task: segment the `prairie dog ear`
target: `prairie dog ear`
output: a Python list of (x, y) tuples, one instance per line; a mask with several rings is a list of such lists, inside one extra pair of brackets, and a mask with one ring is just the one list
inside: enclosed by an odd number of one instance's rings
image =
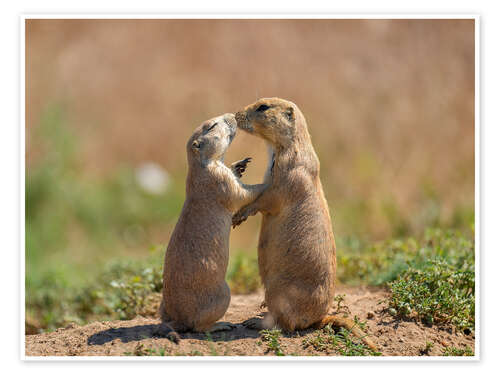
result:
[(194, 140), (196, 141), (193, 141), (192, 146), (193, 149), (199, 149), (201, 146), (200, 142), (198, 140)]
[(293, 107), (287, 107), (283, 113), (283, 115), (289, 120), (287, 121), (293, 122), (295, 120), (295, 116)]

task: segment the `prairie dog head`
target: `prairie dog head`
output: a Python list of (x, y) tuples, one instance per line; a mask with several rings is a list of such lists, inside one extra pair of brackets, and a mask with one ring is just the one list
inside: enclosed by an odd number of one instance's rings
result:
[(201, 165), (205, 165), (212, 160), (223, 160), (226, 151), (235, 136), (237, 127), (234, 114), (226, 113), (226, 114), (207, 120), (198, 127), (188, 141), (187, 145), (188, 161), (198, 161)]
[(295, 104), (289, 101), (278, 98), (262, 98), (240, 111), (236, 113), (235, 117), (239, 128), (249, 133), (254, 134), (266, 140), (276, 146), (285, 146), (289, 144), (293, 141), (296, 131), (296, 119), (300, 112)]

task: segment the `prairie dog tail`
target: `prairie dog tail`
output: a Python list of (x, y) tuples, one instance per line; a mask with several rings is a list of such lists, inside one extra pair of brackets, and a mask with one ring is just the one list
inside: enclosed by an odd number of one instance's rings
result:
[(371, 349), (378, 352), (377, 346), (368, 338), (366, 333), (362, 331), (356, 323), (351, 319), (347, 318), (337, 315), (330, 315), (325, 317), (320, 321), (314, 325), (314, 328), (319, 329), (324, 327), (329, 324), (333, 326), (338, 328), (342, 327), (352, 332), (355, 336), (359, 338)]

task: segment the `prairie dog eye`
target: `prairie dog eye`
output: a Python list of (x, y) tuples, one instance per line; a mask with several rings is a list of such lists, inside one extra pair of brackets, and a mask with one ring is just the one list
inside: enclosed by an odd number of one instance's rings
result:
[(263, 112), (269, 109), (270, 107), (267, 105), (263, 104), (259, 106), (256, 111), (259, 112)]
[(293, 121), (294, 119), (294, 117), (293, 108), (289, 108), (284, 112), (283, 113), (285, 116), (289, 121)]
[(216, 123), (215, 123), (209, 127), (206, 131), (208, 132), (212, 130), (216, 125), (218, 125), (217, 121)]

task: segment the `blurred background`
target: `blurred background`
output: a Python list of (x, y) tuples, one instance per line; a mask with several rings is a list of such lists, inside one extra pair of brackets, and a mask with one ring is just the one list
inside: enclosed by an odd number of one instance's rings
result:
[[(427, 227), (474, 230), (474, 20), (372, 20), (27, 20), (26, 25), (26, 280), (28, 317), (42, 328), (60, 325), (62, 321), (79, 320), (86, 312), (60, 306), (61, 290), (81, 290), (94, 280), (96, 271), (116, 259), (139, 262), (155, 253), (160, 260), (183, 204), (186, 172), (186, 143), (193, 130), (203, 121), (226, 112), (233, 112), (261, 97), (278, 96), (295, 102), (306, 116), (313, 143), (321, 163), (321, 178), (332, 216), (339, 257), (346, 256), (374, 242), (421, 235)], [(255, 216), (231, 233), (232, 276), (256, 273), (255, 256), (261, 216)], [(240, 131), (226, 155), (227, 164), (250, 155), (253, 159), (243, 179), (248, 184), (262, 181), (267, 155), (264, 142)], [(91, 289), (89, 306), (103, 296)], [(151, 281), (161, 270), (161, 260), (152, 272)], [(240, 280), (243, 292), (253, 278)]]

